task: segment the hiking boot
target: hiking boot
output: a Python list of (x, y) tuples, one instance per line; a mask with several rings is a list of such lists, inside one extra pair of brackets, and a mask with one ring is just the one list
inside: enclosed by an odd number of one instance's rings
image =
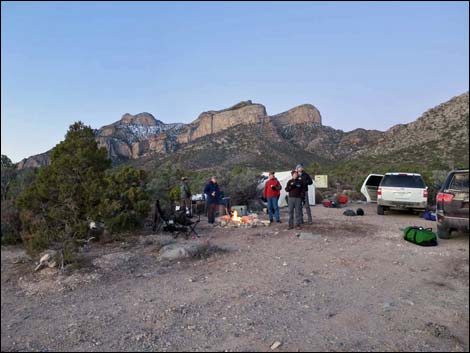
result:
[(296, 227), (296, 229), (302, 229), (301, 225), (299, 223)]
[(294, 226), (293, 225), (289, 225), (288, 228), (289, 229), (294, 229)]
[(282, 223), (281, 220), (277, 220), (276, 222), (278, 223)]
[(270, 224), (273, 223), (273, 220), (271, 219), (269, 220)]

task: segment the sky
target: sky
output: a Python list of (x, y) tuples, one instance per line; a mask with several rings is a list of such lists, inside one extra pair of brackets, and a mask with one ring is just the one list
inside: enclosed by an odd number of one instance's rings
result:
[(396, 124), (414, 121), (427, 110), (469, 90), (469, 2), (171, 2), (1, 2), (1, 152), (17, 162), (26, 157), (47, 151), (61, 141), (70, 125), (78, 119), (95, 128), (118, 121), (124, 113), (148, 112), (166, 123), (194, 121), (202, 111), (224, 109), (244, 99), (265, 105), (269, 115), (280, 113), (300, 104), (311, 103), (320, 110), (324, 125), (347, 131), (359, 128), (386, 130)]

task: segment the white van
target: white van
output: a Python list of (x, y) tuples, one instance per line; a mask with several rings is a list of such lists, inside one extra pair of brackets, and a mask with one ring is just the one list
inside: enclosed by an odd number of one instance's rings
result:
[(376, 174), (370, 174), (361, 188), (361, 192), (365, 195), (368, 202), (377, 202), (377, 213), (382, 216), (387, 209), (409, 209), (423, 211), (427, 208), (428, 189), (421, 175), (414, 173), (387, 173), (383, 176)]
[[(282, 187), (280, 197), (278, 203), (279, 207), (287, 207), (287, 193), (284, 188), (287, 186), (287, 182), (292, 179), (291, 171), (285, 171), (283, 172), (275, 172), (275, 176), (279, 181)], [(308, 197), (310, 205), (315, 205), (315, 182), (313, 179), (313, 184), (308, 186)], [(264, 171), (262, 174), (262, 178), (259, 182), (257, 189), (262, 193), (263, 190), (268, 179), (269, 173)]]

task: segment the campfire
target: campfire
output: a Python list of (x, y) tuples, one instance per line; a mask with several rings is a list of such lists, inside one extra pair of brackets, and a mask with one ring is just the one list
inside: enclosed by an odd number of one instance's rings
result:
[(263, 221), (258, 219), (258, 215), (254, 213), (250, 214), (246, 216), (239, 217), (237, 210), (234, 210), (231, 215), (227, 215), (217, 218), (217, 222), (220, 226), (227, 227), (241, 227), (246, 228), (260, 226), (268, 226), (270, 221)]

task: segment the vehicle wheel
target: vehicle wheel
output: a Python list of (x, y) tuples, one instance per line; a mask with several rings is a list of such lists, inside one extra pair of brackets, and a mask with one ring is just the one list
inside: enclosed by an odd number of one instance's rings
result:
[(418, 217), (423, 218), (424, 213), (425, 212), (421, 210), (417, 210), (414, 212), (417, 216), (418, 214)]
[(382, 206), (378, 205), (377, 208), (377, 214), (380, 215), (384, 215), (385, 208)]
[(451, 233), (450, 229), (437, 225), (437, 236), (441, 239), (448, 239), (451, 237)]

